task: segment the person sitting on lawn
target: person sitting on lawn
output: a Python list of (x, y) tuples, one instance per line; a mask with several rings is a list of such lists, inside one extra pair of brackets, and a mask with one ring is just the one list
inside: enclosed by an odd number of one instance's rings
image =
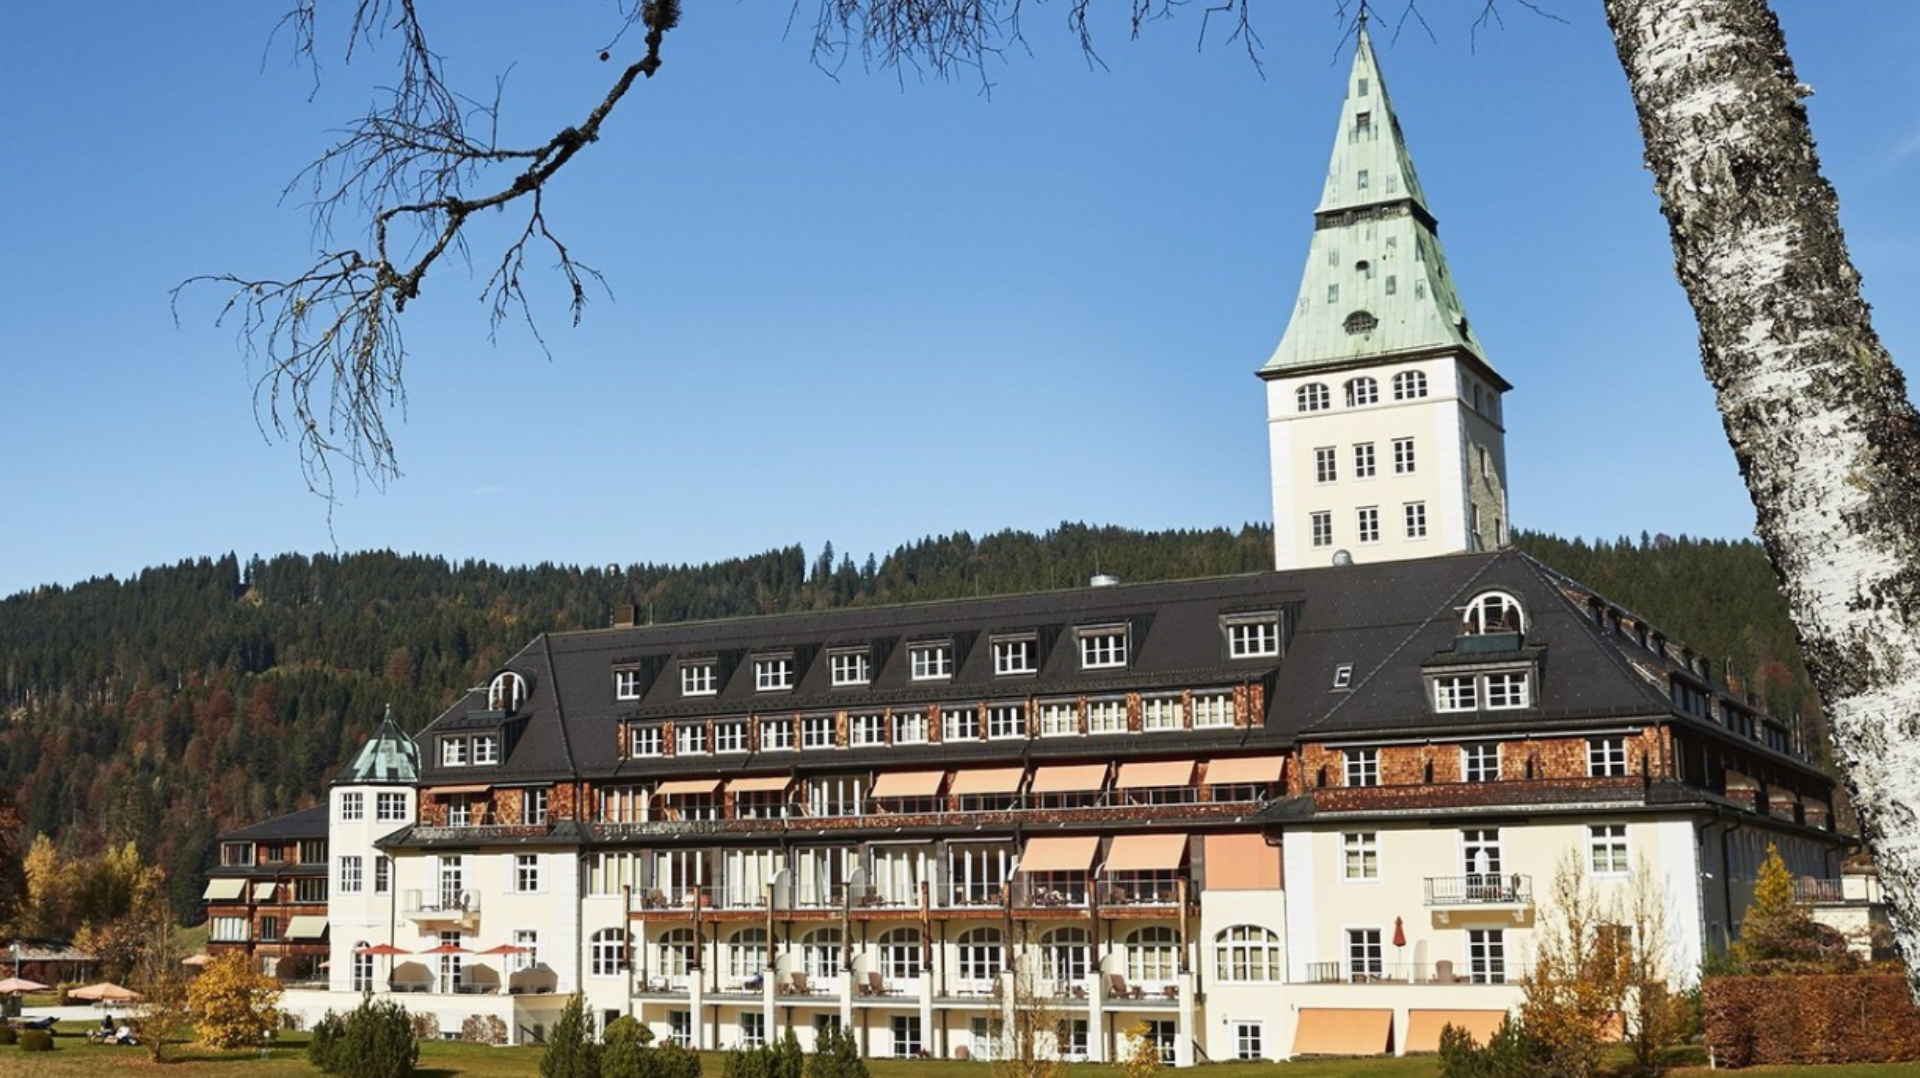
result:
[(133, 1032), (127, 1024), (122, 1023), (111, 1037), (107, 1038), (106, 1043), (114, 1045), (135, 1045), (139, 1043)]

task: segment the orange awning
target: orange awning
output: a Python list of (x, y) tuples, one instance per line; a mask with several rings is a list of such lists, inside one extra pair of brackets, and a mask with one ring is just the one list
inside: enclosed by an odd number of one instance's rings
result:
[(659, 796), (700, 795), (709, 795), (718, 791), (721, 783), (718, 778), (703, 778), (699, 779), (683, 779), (664, 782), (654, 792)]
[(1024, 774), (1024, 768), (1009, 768), (964, 770), (955, 772), (948, 792), (953, 795), (1011, 794), (1017, 792)]
[(1116, 785), (1117, 789), (1131, 789), (1155, 787), (1176, 787), (1189, 785), (1197, 762), (1191, 760), (1125, 763), (1121, 767)]
[(1208, 890), (1276, 890), (1281, 887), (1280, 850), (1268, 845), (1263, 835), (1255, 833), (1210, 834), (1205, 836), (1205, 885)]
[(1104, 785), (1108, 764), (1101, 763), (1084, 765), (1050, 766), (1037, 768), (1029, 792), (1036, 794), (1046, 794), (1080, 792), (1097, 792)]
[(489, 791), (491, 786), (483, 784), (467, 785), (445, 786), (433, 788), (427, 791), (431, 795), (479, 793)]
[(1124, 834), (1115, 838), (1109, 850), (1105, 868), (1107, 872), (1124, 871), (1150, 871), (1178, 869), (1185, 859), (1189, 837), (1183, 833), (1168, 834)]
[(1416, 1010), (1409, 1011), (1404, 1050), (1410, 1052), (1438, 1051), (1442, 1029), (1448, 1024), (1463, 1029), (1472, 1035), (1478, 1043), (1484, 1046), (1498, 1030), (1507, 1012), (1500, 1010)]
[(1020, 872), (1058, 871), (1085, 872), (1090, 868), (1098, 847), (1098, 836), (1042, 836), (1029, 839), (1017, 867)]
[(1299, 1013), (1292, 1054), (1345, 1056), (1382, 1055), (1390, 1049), (1393, 1011), (1386, 1009), (1348, 1009), (1302, 1008)]
[(1206, 786), (1253, 783), (1274, 783), (1281, 778), (1284, 762), (1283, 756), (1269, 756), (1217, 759), (1209, 762), (1201, 784)]
[(941, 771), (920, 772), (891, 772), (879, 774), (868, 796), (881, 798), (900, 797), (930, 797), (936, 795), (945, 773)]
[(732, 793), (771, 792), (780, 792), (786, 790), (794, 781), (792, 776), (757, 776), (759, 777), (736, 778), (727, 783), (727, 790)]

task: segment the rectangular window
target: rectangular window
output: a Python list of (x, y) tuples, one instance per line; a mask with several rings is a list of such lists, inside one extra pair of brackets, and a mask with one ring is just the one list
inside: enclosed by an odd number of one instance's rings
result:
[(1183, 698), (1177, 696), (1144, 697), (1141, 702), (1142, 718), (1142, 729), (1148, 731), (1175, 731), (1184, 728), (1185, 711)]
[(263, 941), (277, 941), (280, 937), (280, 922), (278, 917), (269, 916), (260, 918), (259, 929), (259, 939)]
[(641, 694), (641, 672), (636, 668), (615, 669), (614, 674), (615, 695), (617, 700), (638, 700)]
[(1234, 725), (1234, 715), (1233, 698), (1231, 692), (1218, 691), (1214, 692), (1195, 692), (1192, 697), (1192, 716), (1194, 728), (1226, 728)]
[(358, 855), (343, 855), (338, 859), (339, 869), (339, 879), (338, 892), (344, 894), (356, 894), (362, 892), (363, 882), (363, 866), (362, 857)]
[(1330, 511), (1315, 511), (1310, 514), (1310, 541), (1312, 546), (1318, 548), (1330, 546), (1334, 543)]
[(1362, 507), (1356, 511), (1356, 524), (1358, 541), (1362, 543), (1374, 543), (1379, 541), (1380, 533), (1378, 507)]
[(850, 716), (852, 743), (861, 746), (885, 745), (887, 740), (887, 724), (885, 715), (880, 713), (863, 713)]
[(1424, 502), (1411, 502), (1403, 505), (1403, 513), (1406, 539), (1417, 539), (1427, 537), (1428, 531), (1426, 508)]
[(920, 1019), (918, 1015), (894, 1015), (891, 1020), (892, 1043), (891, 1054), (893, 1058), (909, 1059), (918, 1057), (922, 1048)]
[(765, 1014), (755, 1010), (743, 1010), (739, 1016), (739, 1038), (738, 1047), (745, 1049), (757, 1049), (766, 1045), (766, 1035)]
[(375, 894), (384, 894), (389, 893), (391, 887), (392, 867), (391, 859), (385, 856), (376, 855), (374, 859), (374, 871), (373, 890)]
[(1331, 483), (1337, 480), (1336, 450), (1332, 447), (1322, 447), (1314, 449), (1315, 471), (1315, 479), (1317, 483)]
[(992, 649), (996, 676), (1033, 674), (1037, 671), (1038, 649), (1037, 637), (999, 638), (992, 641)]
[(1124, 667), (1128, 661), (1128, 640), (1126, 627), (1104, 627), (1082, 630), (1079, 637), (1081, 663), (1082, 669), (1100, 669)]
[(214, 941), (223, 942), (240, 942), (249, 939), (249, 921), (243, 917), (212, 917), (210, 921), (210, 929), (209, 938)]
[(383, 822), (403, 821), (406, 817), (406, 795), (401, 792), (378, 792), (376, 796), (376, 820)]
[(1489, 710), (1520, 709), (1528, 707), (1530, 703), (1529, 679), (1525, 671), (1488, 674), (1485, 679), (1485, 705)]
[(255, 862), (255, 846), (251, 843), (238, 842), (223, 844), (221, 850), (221, 864), (228, 866), (252, 866)]
[(1478, 783), (1498, 781), (1500, 777), (1499, 744), (1482, 742), (1463, 745), (1462, 750), (1462, 774), (1465, 782)]
[(1471, 929), (1467, 932), (1470, 979), (1474, 984), (1501, 984), (1506, 982), (1504, 931), (1500, 929)]
[(943, 741), (979, 740), (980, 735), (980, 717), (977, 707), (958, 707), (942, 712)]
[(1379, 878), (1379, 858), (1377, 833), (1372, 832), (1343, 833), (1342, 839), (1343, 853), (1343, 878), (1347, 880), (1375, 880)]
[(515, 971), (523, 971), (535, 969), (539, 966), (538, 939), (538, 930), (515, 929), (513, 933), (513, 942), (515, 946), (523, 948), (524, 952), (514, 957)]
[(759, 726), (759, 747), (761, 751), (790, 751), (793, 747), (793, 738), (794, 734), (792, 721), (787, 718), (772, 718), (761, 720)]
[(802, 749), (823, 749), (833, 747), (836, 741), (834, 715), (809, 715), (801, 718)]
[(1477, 679), (1470, 675), (1438, 677), (1434, 682), (1436, 711), (1453, 712), (1472, 711), (1477, 709)]
[(1622, 824), (1594, 825), (1589, 827), (1590, 872), (1595, 875), (1619, 876), (1628, 873), (1626, 826)]
[(299, 877), (294, 880), (295, 901), (303, 903), (319, 903), (328, 901), (328, 880), (322, 876), (317, 877)]
[(704, 755), (708, 750), (707, 728), (704, 722), (694, 721), (676, 725), (676, 755)]
[(1356, 171), (1356, 189), (1363, 191), (1368, 189), (1369, 185), (1369, 170), (1365, 169), (1360, 169)]
[(719, 753), (741, 753), (747, 751), (747, 725), (744, 720), (715, 722), (713, 729), (714, 739), (714, 752)]
[(630, 726), (630, 757), (653, 757), (663, 755), (663, 728), (659, 726)]
[(342, 794), (340, 805), (340, 817), (342, 821), (359, 821), (364, 819), (364, 794), (360, 792), (347, 792)]
[(1237, 659), (1279, 656), (1279, 623), (1277, 614), (1254, 617), (1239, 617), (1228, 620), (1225, 625), (1230, 658)]
[(475, 765), (490, 765), (497, 764), (499, 760), (499, 735), (483, 734), (472, 737), (472, 760)]
[(1345, 784), (1350, 787), (1367, 787), (1379, 785), (1380, 780), (1378, 750), (1373, 748), (1347, 749), (1343, 752), (1345, 768)]
[(755, 681), (756, 691), (775, 691), (792, 689), (795, 664), (790, 656), (758, 658), (754, 660)]
[(323, 865), (326, 861), (327, 843), (325, 839), (303, 839), (298, 842), (298, 857), (301, 864)]
[(468, 765), (468, 741), (466, 737), (451, 736), (441, 738), (441, 765), (447, 767), (461, 767)]
[(535, 854), (515, 855), (514, 876), (514, 890), (518, 893), (534, 893), (540, 890), (539, 856)]
[(1354, 981), (1376, 980), (1384, 976), (1382, 930), (1375, 928), (1347, 930), (1347, 945), (1350, 979)]
[(1413, 474), (1416, 470), (1416, 461), (1414, 439), (1410, 438), (1393, 439), (1392, 445), (1395, 475)]
[(695, 661), (682, 664), (680, 669), (681, 685), (682, 696), (708, 696), (717, 694), (717, 664), (713, 661)]
[(928, 680), (949, 678), (952, 673), (952, 646), (949, 642), (909, 644), (910, 670), (912, 680)]
[(544, 825), (547, 821), (549, 792), (545, 787), (525, 789), (522, 793), (521, 812), (521, 824), (526, 825)]
[(1628, 773), (1625, 737), (1592, 737), (1588, 742), (1588, 773), (1590, 777), (1625, 777)]
[(1042, 737), (1069, 736), (1080, 733), (1078, 704), (1073, 701), (1056, 701), (1039, 704), (1041, 732)]
[(1256, 1021), (1241, 1021), (1233, 1024), (1235, 1059), (1243, 1061), (1258, 1061), (1264, 1058), (1263, 1037), (1263, 1023)]
[(1502, 855), (1499, 828), (1494, 828), (1466, 829), (1461, 832), (1463, 865), (1469, 894), (1483, 893), (1494, 895), (1502, 893)]
[(833, 687), (864, 686), (870, 682), (870, 659), (867, 650), (833, 652), (829, 654), (831, 681)]
[(1354, 476), (1359, 479), (1366, 479), (1374, 477), (1376, 473), (1376, 456), (1374, 444), (1370, 442), (1357, 444), (1353, 446)]
[(893, 743), (898, 744), (916, 744), (925, 743), (928, 738), (928, 716), (926, 711), (915, 711), (895, 712), (892, 718), (893, 724)]
[(988, 735), (990, 739), (1012, 739), (1025, 737), (1025, 710), (1022, 704), (999, 704), (988, 707)]
[(1088, 732), (1092, 734), (1125, 733), (1128, 727), (1126, 703), (1123, 699), (1090, 700), (1087, 704), (1087, 720)]

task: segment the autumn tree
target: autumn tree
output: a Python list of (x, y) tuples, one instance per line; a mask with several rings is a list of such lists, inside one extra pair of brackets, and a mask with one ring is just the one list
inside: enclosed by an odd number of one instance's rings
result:
[(277, 981), (261, 972), (249, 956), (240, 952), (230, 952), (209, 963), (189, 985), (188, 1000), (200, 1039), (212, 1047), (226, 1049), (256, 1047), (263, 1043), (277, 1023), (281, 987)]
[(1770, 842), (1756, 879), (1753, 896), (1740, 925), (1740, 937), (1733, 947), (1733, 957), (1746, 972), (1758, 974), (1777, 973), (1851, 972), (1859, 966), (1840, 931), (1814, 921), (1806, 907), (1797, 901), (1793, 879), (1775, 845)]
[(1577, 852), (1569, 852), (1558, 865), (1536, 921), (1534, 966), (1524, 981), (1524, 998), (1520, 1009), (1525, 1031), (1542, 1046), (1538, 1073), (1549, 1078), (1589, 1078), (1598, 1072), (1605, 1028), (1619, 1017), (1627, 989), (1631, 945), (1629, 933), (1588, 885), (1583, 861)]

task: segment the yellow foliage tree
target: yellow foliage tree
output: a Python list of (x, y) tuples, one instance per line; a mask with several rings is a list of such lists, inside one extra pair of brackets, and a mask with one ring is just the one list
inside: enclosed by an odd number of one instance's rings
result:
[(242, 1048), (258, 1046), (278, 1022), (277, 1004), (282, 991), (278, 982), (259, 971), (247, 955), (233, 951), (216, 959), (188, 986), (188, 1002), (202, 1042), (216, 1048)]
[(1141, 1022), (1126, 1030), (1125, 1054), (1120, 1061), (1119, 1070), (1122, 1078), (1154, 1078), (1163, 1067), (1160, 1051), (1153, 1037), (1151, 1028), (1146, 1022)]

